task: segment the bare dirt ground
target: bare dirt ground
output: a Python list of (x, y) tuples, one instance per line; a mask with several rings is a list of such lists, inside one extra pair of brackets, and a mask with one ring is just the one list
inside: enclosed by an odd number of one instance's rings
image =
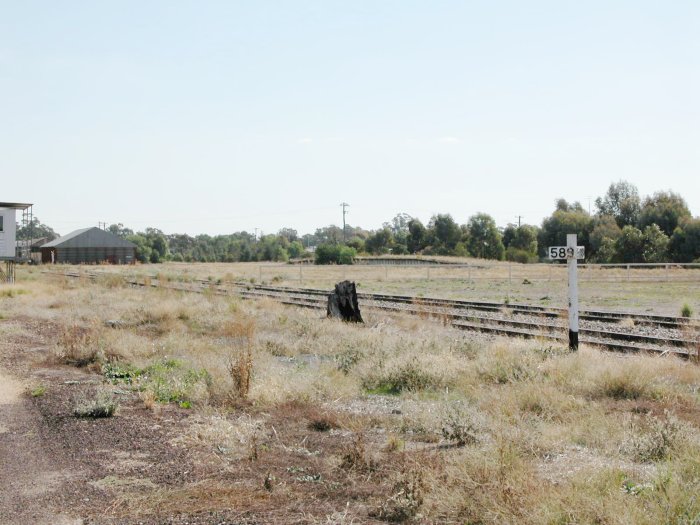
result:
[[(385, 482), (395, 462), (384, 462), (383, 470), (343, 469), (326, 457), (339, 458), (352, 444), (352, 432), (315, 432), (309, 429), (309, 421), (319, 414), (309, 414), (309, 407), (292, 403), (262, 414), (253, 407), (241, 407), (241, 417), (264, 420), (271, 433), (260, 435), (236, 457), (197, 440), (196, 430), (204, 417), (208, 425), (212, 417), (166, 404), (150, 411), (134, 393), (114, 385), (113, 392), (121, 399), (117, 416), (104, 419), (78, 419), (72, 414), (76, 398), (94, 395), (103, 377), (88, 370), (50, 363), (51, 335), (55, 327), (29, 319), (0, 320), (16, 325), (16, 336), (4, 337), (0, 344), (0, 487), (0, 524), (80, 525), (175, 524), (358, 523), (345, 517), (362, 514), (362, 523), (380, 523), (367, 516), (367, 501), (388, 491)], [(29, 394), (39, 384), (46, 388), (42, 396)]]
[(81, 523), (81, 521), (58, 509), (55, 503), (55, 491), (70, 480), (72, 473), (61, 454), (50, 454), (44, 444), (41, 433), (42, 419), (40, 412), (24, 394), (26, 387), (7, 367), (6, 351), (9, 345), (3, 343), (0, 363), (0, 457), (1, 461), (0, 476), (0, 485), (3, 489), (0, 493), (0, 522), (10, 524), (18, 523), (57, 524)]

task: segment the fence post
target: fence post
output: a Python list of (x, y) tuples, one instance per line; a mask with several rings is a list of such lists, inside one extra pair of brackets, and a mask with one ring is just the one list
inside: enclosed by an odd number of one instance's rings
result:
[(630, 282), (630, 266), (628, 263), (627, 268), (627, 281)]
[(430, 278), (430, 266), (427, 266), (427, 279), (429, 282)]
[(262, 267), (263, 266), (259, 265), (259, 282), (262, 282)]
[(512, 264), (509, 260), (508, 265), (508, 272), (509, 284), (512, 284)]
[(302, 275), (303, 264), (301, 263), (299, 263), (299, 279), (301, 284), (303, 281), (303, 273)]
[(386, 264), (384, 265), (385, 273), (385, 280), (388, 280), (388, 264)]
[(468, 282), (471, 283), (471, 264), (469, 264), (468, 267)]

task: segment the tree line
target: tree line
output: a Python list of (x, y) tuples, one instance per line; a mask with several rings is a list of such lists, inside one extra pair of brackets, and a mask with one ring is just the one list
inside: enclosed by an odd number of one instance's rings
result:
[[(137, 247), (137, 260), (154, 263), (165, 261), (212, 262), (285, 261), (313, 256), (318, 264), (351, 264), (357, 255), (410, 254), (459, 256), (530, 263), (545, 259), (547, 246), (563, 245), (567, 233), (576, 233), (580, 244), (586, 247), (586, 261), (599, 263), (678, 262), (700, 262), (700, 218), (692, 216), (685, 200), (678, 194), (671, 191), (660, 191), (642, 199), (637, 188), (629, 182), (620, 181), (610, 185), (605, 195), (595, 200), (596, 212), (590, 213), (578, 202), (569, 203), (564, 199), (557, 199), (553, 213), (538, 226), (509, 224), (504, 228), (497, 227), (495, 220), (487, 213), (476, 213), (464, 224), (458, 224), (450, 214), (435, 214), (427, 224), (405, 213), (400, 213), (375, 231), (347, 225), (345, 229), (334, 225), (319, 228), (312, 234), (299, 235), (293, 228), (284, 228), (273, 234), (257, 236), (246, 232), (212, 236), (208, 235), (167, 234), (153, 227), (137, 233), (119, 223), (108, 226), (109, 231), (134, 243)], [(55, 235), (54, 230), (35, 219), (34, 231)], [(18, 238), (26, 237), (27, 232), (20, 229)]]

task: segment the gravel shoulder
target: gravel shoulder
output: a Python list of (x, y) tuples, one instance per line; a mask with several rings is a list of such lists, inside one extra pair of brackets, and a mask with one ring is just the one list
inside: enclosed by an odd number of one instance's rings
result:
[(42, 417), (30, 401), (22, 395), (25, 388), (22, 382), (9, 375), (7, 371), (0, 367), (0, 465), (0, 485), (3, 489), (0, 493), (0, 522), (7, 524), (25, 524), (29, 523), (59, 525), (78, 524), (82, 521), (55, 509), (51, 503), (52, 493), (71, 477), (71, 472), (45, 452), (38, 429)]

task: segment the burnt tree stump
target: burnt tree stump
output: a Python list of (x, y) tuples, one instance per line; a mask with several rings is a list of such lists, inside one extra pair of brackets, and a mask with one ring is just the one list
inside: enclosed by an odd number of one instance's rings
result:
[(347, 280), (336, 284), (335, 289), (328, 297), (327, 312), (327, 317), (338, 318), (348, 322), (356, 322), (363, 323), (358, 303), (355, 283)]

